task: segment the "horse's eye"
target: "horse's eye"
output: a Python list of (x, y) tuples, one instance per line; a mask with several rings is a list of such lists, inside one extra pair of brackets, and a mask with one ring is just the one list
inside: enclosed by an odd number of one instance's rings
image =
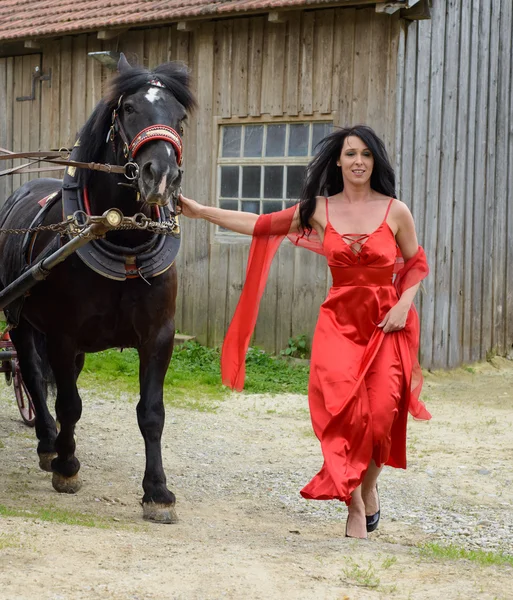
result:
[(181, 122), (179, 125), (179, 132), (180, 136), (183, 136), (184, 132), (183, 124)]
[(125, 104), (123, 108), (126, 115), (127, 114), (132, 114), (134, 111), (134, 109), (132, 105), (130, 104)]

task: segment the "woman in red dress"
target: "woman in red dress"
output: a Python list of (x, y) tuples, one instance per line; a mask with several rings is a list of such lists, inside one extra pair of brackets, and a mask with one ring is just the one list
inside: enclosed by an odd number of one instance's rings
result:
[(380, 515), (377, 480), (384, 464), (406, 469), (406, 428), (408, 411), (418, 419), (430, 419), (429, 414), (419, 399), (422, 377), (417, 358), (419, 339), (418, 316), (412, 303), (421, 281), (429, 273), (425, 255), (417, 240), (413, 219), (407, 206), (395, 198), (395, 177), (382, 142), (369, 127), (361, 125), (336, 131), (321, 141), (319, 153), (309, 165), (299, 207), (261, 216), (248, 213), (203, 206), (188, 198), (181, 197), (181, 213), (190, 218), (202, 218), (236, 232), (253, 236), (244, 288), (237, 308), (224, 342), (221, 362), (223, 382), (233, 388), (241, 390), (244, 382), (244, 360), (272, 259), (281, 241), (287, 236), (295, 243), (326, 255), (334, 284), (321, 308), (313, 339), (308, 396), (313, 428), (321, 444), (324, 460), (321, 470), (300, 492), (307, 499), (339, 499), (348, 505), (346, 536), (364, 538), (377, 527)]

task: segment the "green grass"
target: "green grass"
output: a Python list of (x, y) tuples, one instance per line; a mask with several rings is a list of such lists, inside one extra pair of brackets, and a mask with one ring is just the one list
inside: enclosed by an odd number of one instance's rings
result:
[(102, 519), (91, 515), (58, 509), (54, 507), (42, 507), (20, 510), (0, 504), (0, 516), (5, 517), (21, 517), (31, 519), (37, 519), (48, 522), (70, 525), (75, 525), (94, 528), (105, 528), (112, 527), (113, 523), (106, 519)]
[(421, 555), (426, 557), (447, 560), (468, 560), (479, 564), (483, 566), (496, 565), (508, 565), (513, 566), (513, 555), (506, 554), (501, 552), (489, 552), (481, 550), (469, 550), (453, 545), (443, 545), (435, 543), (429, 543), (420, 547)]
[[(196, 342), (188, 342), (176, 348), (165, 381), (166, 402), (174, 406), (206, 411), (214, 410), (228, 391), (221, 383), (219, 360), (220, 350), (202, 346)], [(308, 367), (301, 365), (291, 365), (256, 348), (250, 348), (247, 355), (245, 392), (250, 393), (270, 393), (275, 394), (288, 392), (306, 393), (308, 380)], [(122, 351), (110, 350), (95, 354), (87, 355), (84, 369), (79, 381), (82, 386), (114, 384), (117, 390), (137, 394), (139, 390), (138, 374), (139, 364), (137, 352), (131, 349)]]
[(10, 535), (0, 534), (0, 551), (7, 548), (11, 548), (20, 547), (21, 543), (20, 539), (16, 536)]

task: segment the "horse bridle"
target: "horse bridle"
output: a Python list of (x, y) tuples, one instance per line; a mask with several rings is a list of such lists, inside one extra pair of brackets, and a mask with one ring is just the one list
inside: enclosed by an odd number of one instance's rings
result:
[[(174, 149), (178, 166), (181, 167), (183, 158), (183, 144), (181, 136), (172, 128), (166, 125), (156, 124), (148, 127), (139, 132), (130, 142), (118, 114), (123, 100), (123, 95), (121, 95), (118, 101), (116, 108), (113, 110), (111, 126), (106, 141), (114, 144), (116, 133), (120, 136), (123, 143), (123, 152), (126, 159), (131, 163), (142, 146), (151, 141), (156, 140), (163, 140), (171, 144)], [(147, 83), (152, 86), (166, 88), (158, 79), (154, 78)]]

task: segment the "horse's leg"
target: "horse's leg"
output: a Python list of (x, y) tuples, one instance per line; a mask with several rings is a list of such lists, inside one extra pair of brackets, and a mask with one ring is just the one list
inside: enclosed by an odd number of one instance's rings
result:
[(174, 327), (167, 327), (160, 331), (157, 337), (138, 349), (140, 361), (140, 389), (141, 397), (137, 407), (137, 415), (139, 427), (144, 439), (146, 454), (146, 465), (143, 483), (144, 494), (143, 499), (143, 515), (145, 519), (165, 523), (174, 523), (178, 520), (174, 506), (176, 500), (174, 494), (166, 488), (166, 477), (162, 466), (161, 439), (165, 417), (163, 399), (163, 382), (172, 355), (174, 335)]
[(36, 435), (39, 441), (37, 449), (40, 468), (46, 471), (51, 471), (51, 461), (55, 456), (55, 441), (57, 434), (56, 424), (47, 407), (47, 399), (48, 381), (51, 377), (46, 351), (44, 337), (32, 327), (25, 319), (21, 319), (19, 325), (9, 333), (15, 346), (17, 353), (23, 380), (30, 394), (35, 412), (35, 427)]
[(48, 341), (48, 350), (49, 358), (55, 378), (57, 393), (55, 405), (56, 415), (61, 427), (55, 442), (57, 457), (53, 459), (51, 465), (53, 473), (52, 483), (55, 490), (62, 493), (76, 493), (82, 485), (79, 475), (80, 464), (74, 453), (76, 448), (74, 437), (75, 426), (81, 416), (82, 404), (76, 384), (80, 366), (80, 360), (77, 365), (77, 354), (73, 342), (52, 336)]

